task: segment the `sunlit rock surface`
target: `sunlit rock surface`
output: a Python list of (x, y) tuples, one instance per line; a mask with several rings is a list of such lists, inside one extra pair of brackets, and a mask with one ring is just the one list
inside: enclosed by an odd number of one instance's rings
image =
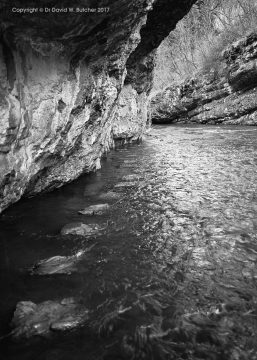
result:
[[(74, 179), (84, 172), (92, 171), (99, 168), (101, 155), (114, 145), (115, 139), (124, 142), (140, 139), (147, 123), (146, 108), (146, 97), (151, 88), (154, 59), (154, 50), (189, 10), (194, 1), (188, 0), (137, 0), (116, 0), (102, 1), (74, 0), (72, 7), (96, 8), (96, 13), (46, 13), (22, 14), (11, 12), (10, 4), (6, 2), (0, 4), (0, 27), (2, 36), (0, 46), (0, 212), (23, 195), (30, 196), (43, 191), (48, 191)], [(67, 4), (62, 1), (27, 1), (16, 0), (16, 7), (34, 6), (63, 7)]]
[(195, 123), (224, 124), (257, 125), (257, 33), (253, 33), (233, 44), (222, 53), (223, 71), (226, 75), (220, 77), (215, 72), (187, 80), (179, 86), (170, 87), (158, 94), (152, 99), (150, 107), (149, 115), (154, 123), (172, 123), (176, 122)]

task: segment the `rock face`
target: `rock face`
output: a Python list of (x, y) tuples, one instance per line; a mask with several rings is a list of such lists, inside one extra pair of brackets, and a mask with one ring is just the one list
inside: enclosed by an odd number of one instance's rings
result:
[(172, 123), (176, 122), (193, 123), (226, 124), (257, 125), (257, 33), (252, 33), (234, 44), (223, 52), (222, 59), (223, 74), (227, 74), (219, 78), (214, 72), (210, 74), (187, 80), (179, 86), (175, 87), (169, 87), (163, 92), (157, 95), (151, 100), (150, 111), (153, 123)]
[[(17, 0), (14, 8), (6, 2), (0, 3), (0, 28), (1, 32), (0, 47), (0, 212), (23, 195), (29, 196), (58, 187), (74, 179), (84, 172), (92, 171), (99, 168), (101, 155), (114, 145), (115, 140), (132, 141), (140, 138), (147, 124), (146, 98), (151, 86), (154, 57), (154, 50), (189, 10), (195, 0), (111, 0), (103, 1), (75, 0), (72, 5), (74, 10), (72, 13), (62, 0), (37, 1)], [(37, 11), (32, 14), (18, 12), (20, 8), (34, 7)], [(52, 11), (58, 8), (66, 10), (63, 12)], [(46, 13), (45, 6), (51, 11)], [(43, 12), (39, 11), (41, 5)]]
[(12, 333), (13, 338), (17, 340), (21, 340), (25, 338), (30, 338), (34, 336), (41, 336), (45, 337), (50, 335), (54, 331), (67, 331), (78, 327), (84, 324), (89, 319), (88, 311), (84, 306), (77, 302), (72, 298), (67, 298), (60, 301), (46, 301), (39, 304), (36, 304), (30, 301), (22, 301), (17, 304), (11, 324), (14, 329)]

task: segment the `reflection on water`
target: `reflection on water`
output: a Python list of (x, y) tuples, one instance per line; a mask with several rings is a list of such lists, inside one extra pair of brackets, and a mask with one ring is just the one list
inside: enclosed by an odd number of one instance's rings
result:
[[(96, 174), (82, 177), (73, 183), (50, 194), (22, 201), (4, 213), (0, 219), (0, 275), (1, 297), (0, 301), (1, 335), (8, 333), (8, 325), (17, 301), (30, 300), (36, 302), (66, 298), (70, 296), (79, 298), (90, 311), (90, 320), (84, 327), (63, 335), (55, 335), (50, 339), (34, 339), (30, 343), (16, 344), (6, 337), (1, 343), (3, 358), (13, 360), (130, 359), (222, 359), (226, 360), (257, 359), (256, 337), (257, 333), (257, 246), (256, 232), (257, 224), (257, 128), (159, 126), (155, 128), (142, 144), (137, 144), (113, 151), (103, 163), (103, 169)], [(58, 255), (71, 255), (94, 244), (79, 266), (77, 272), (70, 275), (30, 276), (26, 270), (39, 260)], [(95, 223), (106, 228), (103, 234), (86, 239), (78, 237), (62, 237), (58, 234), (62, 226), (73, 221), (82, 221), (88, 224)], [(102, 202), (99, 196), (111, 190), (119, 193), (119, 197), (108, 200), (112, 210), (101, 216), (90, 217), (79, 215), (78, 211), (89, 205)], [(139, 176), (128, 177), (131, 173)]]

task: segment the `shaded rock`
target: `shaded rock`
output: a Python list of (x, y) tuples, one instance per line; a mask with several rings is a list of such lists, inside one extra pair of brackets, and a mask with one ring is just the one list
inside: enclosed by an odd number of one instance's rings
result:
[(55, 256), (48, 259), (45, 259), (40, 261), (33, 266), (30, 270), (31, 275), (41, 275), (64, 274), (70, 274), (75, 271), (77, 270), (76, 265), (83, 257), (86, 251), (87, 250), (82, 250), (71, 256)]
[(74, 329), (84, 324), (89, 319), (88, 310), (82, 305), (72, 298), (67, 298), (60, 301), (51, 301), (51, 300), (36, 304), (30, 301), (21, 301), (17, 304), (11, 324), (13, 329), (12, 334), (13, 338), (18, 339), (30, 338), (34, 336), (41, 336), (46, 337), (50, 335), (52, 331), (65, 331)]
[[(145, 92), (138, 95), (137, 91), (130, 84), (124, 86), (119, 96), (118, 103), (119, 113), (115, 114), (114, 121), (113, 129), (112, 130), (113, 134), (113, 138), (115, 142), (115, 146), (118, 145), (123, 145), (130, 142), (135, 141), (141, 140), (143, 132), (145, 131), (145, 124), (142, 122), (138, 122), (138, 108), (142, 106), (143, 113), (141, 114), (145, 119), (146, 115), (146, 108), (144, 104), (148, 103), (147, 102), (147, 97)], [(138, 136), (139, 132), (141, 133), (141, 136)]]
[(95, 204), (97, 205), (92, 205), (88, 207), (87, 207), (83, 210), (79, 211), (80, 214), (85, 215), (90, 215), (88, 216), (96, 215), (100, 215), (107, 211), (110, 207), (109, 204)]
[(253, 88), (257, 86), (257, 60), (253, 60), (248, 63), (244, 64), (241, 65), (238, 70), (234, 71), (231, 71), (228, 77), (228, 82), (234, 91), (236, 91), (244, 89)]
[(95, 225), (88, 225), (81, 222), (73, 222), (75, 223), (70, 223), (64, 226), (61, 230), (61, 235), (70, 235), (87, 236), (94, 235), (98, 234), (101, 229), (100, 229), (98, 225), (94, 224)]

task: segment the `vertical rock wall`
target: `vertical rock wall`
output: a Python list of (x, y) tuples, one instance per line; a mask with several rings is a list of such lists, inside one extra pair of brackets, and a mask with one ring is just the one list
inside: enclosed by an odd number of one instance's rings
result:
[[(145, 0), (96, 1), (76, 0), (73, 6), (97, 8), (108, 7), (108, 12), (89, 14), (19, 14), (11, 12), (10, 4), (0, 5), (0, 28), (1, 32), (0, 49), (0, 212), (24, 195), (28, 196), (55, 188), (74, 179), (84, 172), (92, 171), (99, 168), (101, 155), (113, 146), (115, 140), (132, 141), (141, 137), (147, 121), (146, 111), (147, 93), (151, 87), (151, 74), (154, 61), (153, 50), (189, 9), (193, 1)], [(32, 1), (20, 2), (22, 7), (43, 5), (46, 0)], [(158, 17), (162, 25), (159, 29), (152, 29), (156, 24)], [(169, 8), (169, 21), (163, 22)], [(53, 1), (51, 5), (58, 8), (58, 1)], [(59, 5), (62, 9), (65, 5), (63, 1)], [(20, 0), (16, 0), (17, 9)], [(48, 8), (51, 1), (47, 1)]]

